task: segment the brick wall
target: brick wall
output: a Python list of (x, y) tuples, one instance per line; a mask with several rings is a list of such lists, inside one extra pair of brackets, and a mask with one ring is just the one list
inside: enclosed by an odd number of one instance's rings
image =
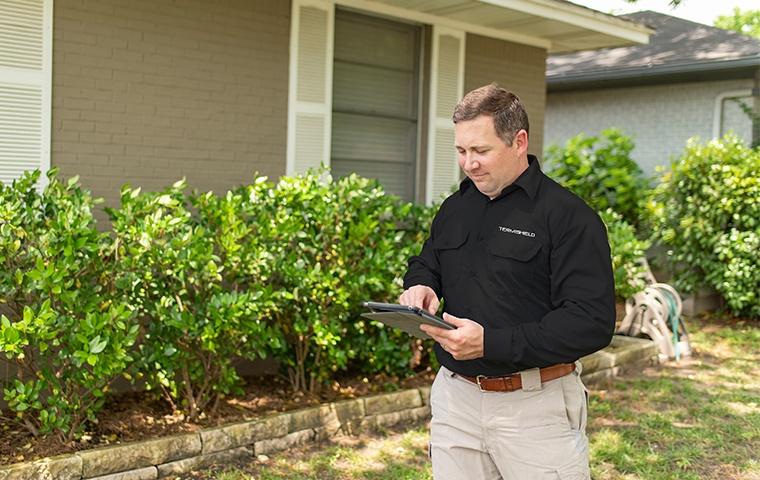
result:
[[(665, 85), (550, 93), (547, 98), (545, 147), (552, 144), (562, 144), (569, 138), (583, 132), (590, 135), (596, 135), (603, 129), (615, 127), (634, 137), (635, 147), (632, 156), (647, 174), (654, 173), (656, 165), (668, 165), (671, 159), (683, 151), (688, 138), (697, 135), (704, 139), (712, 139), (715, 102), (717, 95), (727, 91), (752, 88), (752, 80), (733, 80)], [(731, 128), (746, 139), (751, 139), (751, 123), (747, 117), (738, 112), (738, 106), (726, 101), (724, 119), (726, 129)]]
[(149, 190), (160, 189), (185, 176), (192, 187), (220, 192), (251, 179), (254, 170), (274, 178), (285, 172), (290, 4), (280, 0), (129, 0), (56, 0), (54, 5), (52, 161), (67, 176), (79, 174), (84, 185), (106, 201), (106, 205), (117, 205), (120, 186), (125, 182)]
[(542, 49), (491, 38), (468, 34), (466, 38), (465, 73), (465, 92), (493, 82), (515, 93), (525, 105), (528, 113), (530, 126), (529, 143), (531, 153), (541, 156), (543, 147), (545, 100), (545, 68), (546, 51)]

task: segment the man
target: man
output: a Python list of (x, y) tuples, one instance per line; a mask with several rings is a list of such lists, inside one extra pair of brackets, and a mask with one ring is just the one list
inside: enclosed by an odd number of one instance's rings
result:
[(615, 322), (614, 284), (606, 229), (596, 213), (580, 199), (544, 175), (535, 156), (528, 154), (528, 117), (516, 95), (492, 84), (469, 92), (456, 107), (453, 116), (458, 163), (467, 177), (439, 209), (420, 255), (411, 258), (399, 303), (437, 311), (441, 297), (445, 303), (444, 319), (458, 328), (451, 330), (421, 326), (436, 341), (435, 352), (441, 366), (431, 391), (431, 455), (435, 479), (563, 479), (589, 478), (588, 443), (585, 433), (588, 397), (581, 380), (578, 359), (610, 344)]

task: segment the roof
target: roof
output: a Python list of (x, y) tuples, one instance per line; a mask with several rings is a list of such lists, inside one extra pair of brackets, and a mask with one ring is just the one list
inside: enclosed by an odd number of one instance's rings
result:
[(552, 53), (646, 43), (652, 30), (636, 23), (562, 0), (336, 0), (336, 4), (348, 7), (381, 11), (393, 16), (437, 25), (448, 26), (468, 32), (543, 48)]
[(645, 77), (673, 77), (677, 75), (703, 73), (731, 70), (744, 71), (749, 75), (760, 65), (760, 40), (734, 32), (651, 11), (643, 11), (619, 16), (621, 18), (650, 26), (656, 33), (650, 37), (649, 44), (550, 56), (547, 60), (547, 82), (550, 89), (568, 89), (573, 86), (581, 86), (604, 80), (617, 80), (619, 84), (626, 79), (639, 83)]

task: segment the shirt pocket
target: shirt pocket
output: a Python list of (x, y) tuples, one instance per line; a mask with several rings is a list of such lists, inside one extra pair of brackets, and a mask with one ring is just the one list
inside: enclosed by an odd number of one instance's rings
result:
[(489, 241), (489, 251), (491, 255), (491, 270), (498, 280), (511, 283), (516, 282), (523, 285), (526, 281), (531, 283), (538, 278), (538, 267), (539, 253), (542, 248), (542, 244), (534, 239), (515, 235), (505, 238), (500, 236)]
[(439, 260), (441, 279), (444, 296), (447, 289), (455, 285), (462, 275), (463, 257), (463, 253), (468, 236), (467, 232), (454, 230), (441, 235), (433, 243), (433, 247)]

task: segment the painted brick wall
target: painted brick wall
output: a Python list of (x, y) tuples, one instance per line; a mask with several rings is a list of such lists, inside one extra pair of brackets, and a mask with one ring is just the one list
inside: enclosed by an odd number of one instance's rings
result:
[[(617, 127), (627, 134), (633, 136), (636, 147), (632, 155), (646, 173), (654, 173), (656, 165), (668, 165), (671, 158), (680, 154), (686, 145), (687, 139), (696, 135), (703, 139), (712, 139), (714, 113), (716, 97), (723, 92), (752, 88), (752, 81), (734, 80), (637, 87), (549, 93), (547, 97), (545, 146), (552, 144), (562, 144), (569, 138), (583, 132), (590, 135), (595, 135), (605, 128)], [(726, 102), (724, 117), (725, 130), (732, 129), (746, 140), (751, 139), (751, 122), (730, 102)]]
[(106, 205), (117, 205), (120, 186), (125, 182), (149, 190), (160, 189), (185, 176), (192, 187), (220, 192), (251, 179), (255, 170), (274, 178), (285, 172), (290, 4), (284, 0), (129, 0), (56, 0), (54, 7), (52, 162), (67, 176), (79, 174), (85, 186), (106, 200)]
[(544, 115), (546, 98), (545, 87), (545, 69), (546, 51), (542, 49), (476, 35), (468, 34), (466, 38), (465, 73), (465, 92), (493, 82), (515, 93), (525, 105), (529, 116), (530, 130), (529, 139), (529, 152), (541, 157), (544, 133)]

